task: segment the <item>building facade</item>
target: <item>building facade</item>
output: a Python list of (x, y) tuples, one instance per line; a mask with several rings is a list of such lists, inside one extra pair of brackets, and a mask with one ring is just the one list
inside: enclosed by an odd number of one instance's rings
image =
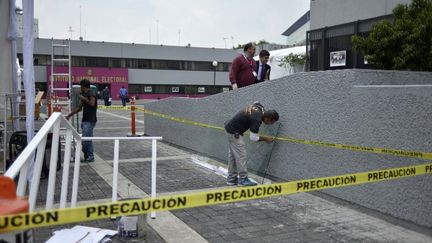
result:
[(310, 30), (310, 11), (308, 11), (302, 16), (293, 24), (285, 31), (281, 34), (287, 37), (286, 42), (287, 46), (294, 46), (305, 45), (306, 41), (306, 32)]
[[(72, 83), (77, 84), (82, 78), (86, 78), (98, 87), (99, 92), (109, 86), (113, 99), (117, 98), (118, 90), (123, 86), (128, 89), (129, 94), (142, 98), (156, 99), (171, 96), (181, 96), (198, 97), (228, 90), (230, 86), (228, 75), (231, 62), (237, 54), (233, 49), (202, 48), (187, 46), (176, 46), (150, 45), (130, 43), (117, 43), (89, 41), (71, 40), (71, 63)], [(34, 43), (34, 54), (35, 78), (37, 89), (47, 91), (51, 76), (51, 56), (53, 43), (67, 43), (67, 40), (57, 40), (37, 38)], [(55, 87), (67, 87), (68, 83), (67, 77), (56, 77), (55, 82), (63, 83)], [(67, 65), (56, 65), (54, 72), (67, 72)], [(22, 62), (22, 41), (18, 41), (18, 57)], [(59, 54), (56, 50), (56, 58), (67, 58), (67, 53)]]
[[(24, 29), (24, 21), (22, 11), (21, 13), (18, 9), (16, 15), (16, 21), (17, 31), (18, 37), (23, 37)], [(38, 38), (39, 36), (39, 20), (36, 18), (34, 18), (33, 23), (33, 36), (34, 38)]]
[(412, 0), (312, 0), (310, 12), (310, 30), (306, 35), (307, 53), (308, 57), (307, 70), (311, 71), (353, 68), (373, 68), (362, 55), (353, 50), (351, 39), (352, 35), (365, 35), (372, 30), (372, 24), (385, 20), (394, 21), (392, 11), (397, 4), (409, 4)]

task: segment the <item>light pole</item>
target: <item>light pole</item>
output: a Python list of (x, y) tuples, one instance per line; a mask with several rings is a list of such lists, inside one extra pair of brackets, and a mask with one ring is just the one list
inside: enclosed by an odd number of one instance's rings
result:
[(216, 93), (216, 67), (218, 66), (218, 62), (214, 60), (212, 63), (213, 70), (214, 72), (214, 76), (213, 89), (213, 93)]

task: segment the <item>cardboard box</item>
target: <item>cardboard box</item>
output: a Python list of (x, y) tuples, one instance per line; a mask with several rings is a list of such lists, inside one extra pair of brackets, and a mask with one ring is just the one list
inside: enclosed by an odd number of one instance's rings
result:
[[(40, 117), (40, 112), (41, 100), (44, 93), (43, 91), (38, 91), (35, 98), (35, 113), (34, 111), (35, 120), (38, 120)], [(25, 99), (26, 98), (22, 98), (20, 103), (19, 106), (19, 116), (25, 118), (26, 116)]]

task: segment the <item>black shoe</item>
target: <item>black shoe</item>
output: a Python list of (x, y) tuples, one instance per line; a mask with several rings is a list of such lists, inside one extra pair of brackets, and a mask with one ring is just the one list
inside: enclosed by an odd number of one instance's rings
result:
[(228, 177), (227, 180), (226, 184), (230, 186), (233, 186), (238, 184), (238, 178), (236, 177)]
[(82, 159), (81, 162), (84, 163), (90, 163), (95, 161), (94, 158), (85, 158), (87, 159)]

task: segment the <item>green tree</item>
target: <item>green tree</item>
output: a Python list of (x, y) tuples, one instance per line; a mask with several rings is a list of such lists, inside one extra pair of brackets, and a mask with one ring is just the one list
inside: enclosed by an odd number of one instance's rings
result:
[(291, 67), (298, 66), (303, 66), (306, 62), (306, 54), (298, 54), (290, 53), (290, 54), (280, 59), (280, 64), (279, 62), (278, 66), (286, 68), (289, 66), (293, 66)]
[(395, 18), (394, 24), (387, 21), (383, 21), (373, 26), (371, 31), (368, 36), (361, 36), (357, 35), (352, 37), (353, 47), (364, 54), (367, 58), (368, 62), (374, 64), (379, 68), (386, 69), (405, 70), (428, 71), (432, 71), (432, 0), (413, 0), (410, 5), (402, 4), (397, 5), (393, 10), (393, 14)]
[[(260, 41), (256, 41), (255, 44), (255, 45), (259, 46), (258, 45), (270, 44), (271, 43), (265, 40), (258, 40)], [(235, 47), (232, 48), (234, 49), (243, 49), (246, 44), (239, 44)]]
[(270, 44), (268, 41), (264, 40), (260, 40), (256, 42), (256, 45)]

